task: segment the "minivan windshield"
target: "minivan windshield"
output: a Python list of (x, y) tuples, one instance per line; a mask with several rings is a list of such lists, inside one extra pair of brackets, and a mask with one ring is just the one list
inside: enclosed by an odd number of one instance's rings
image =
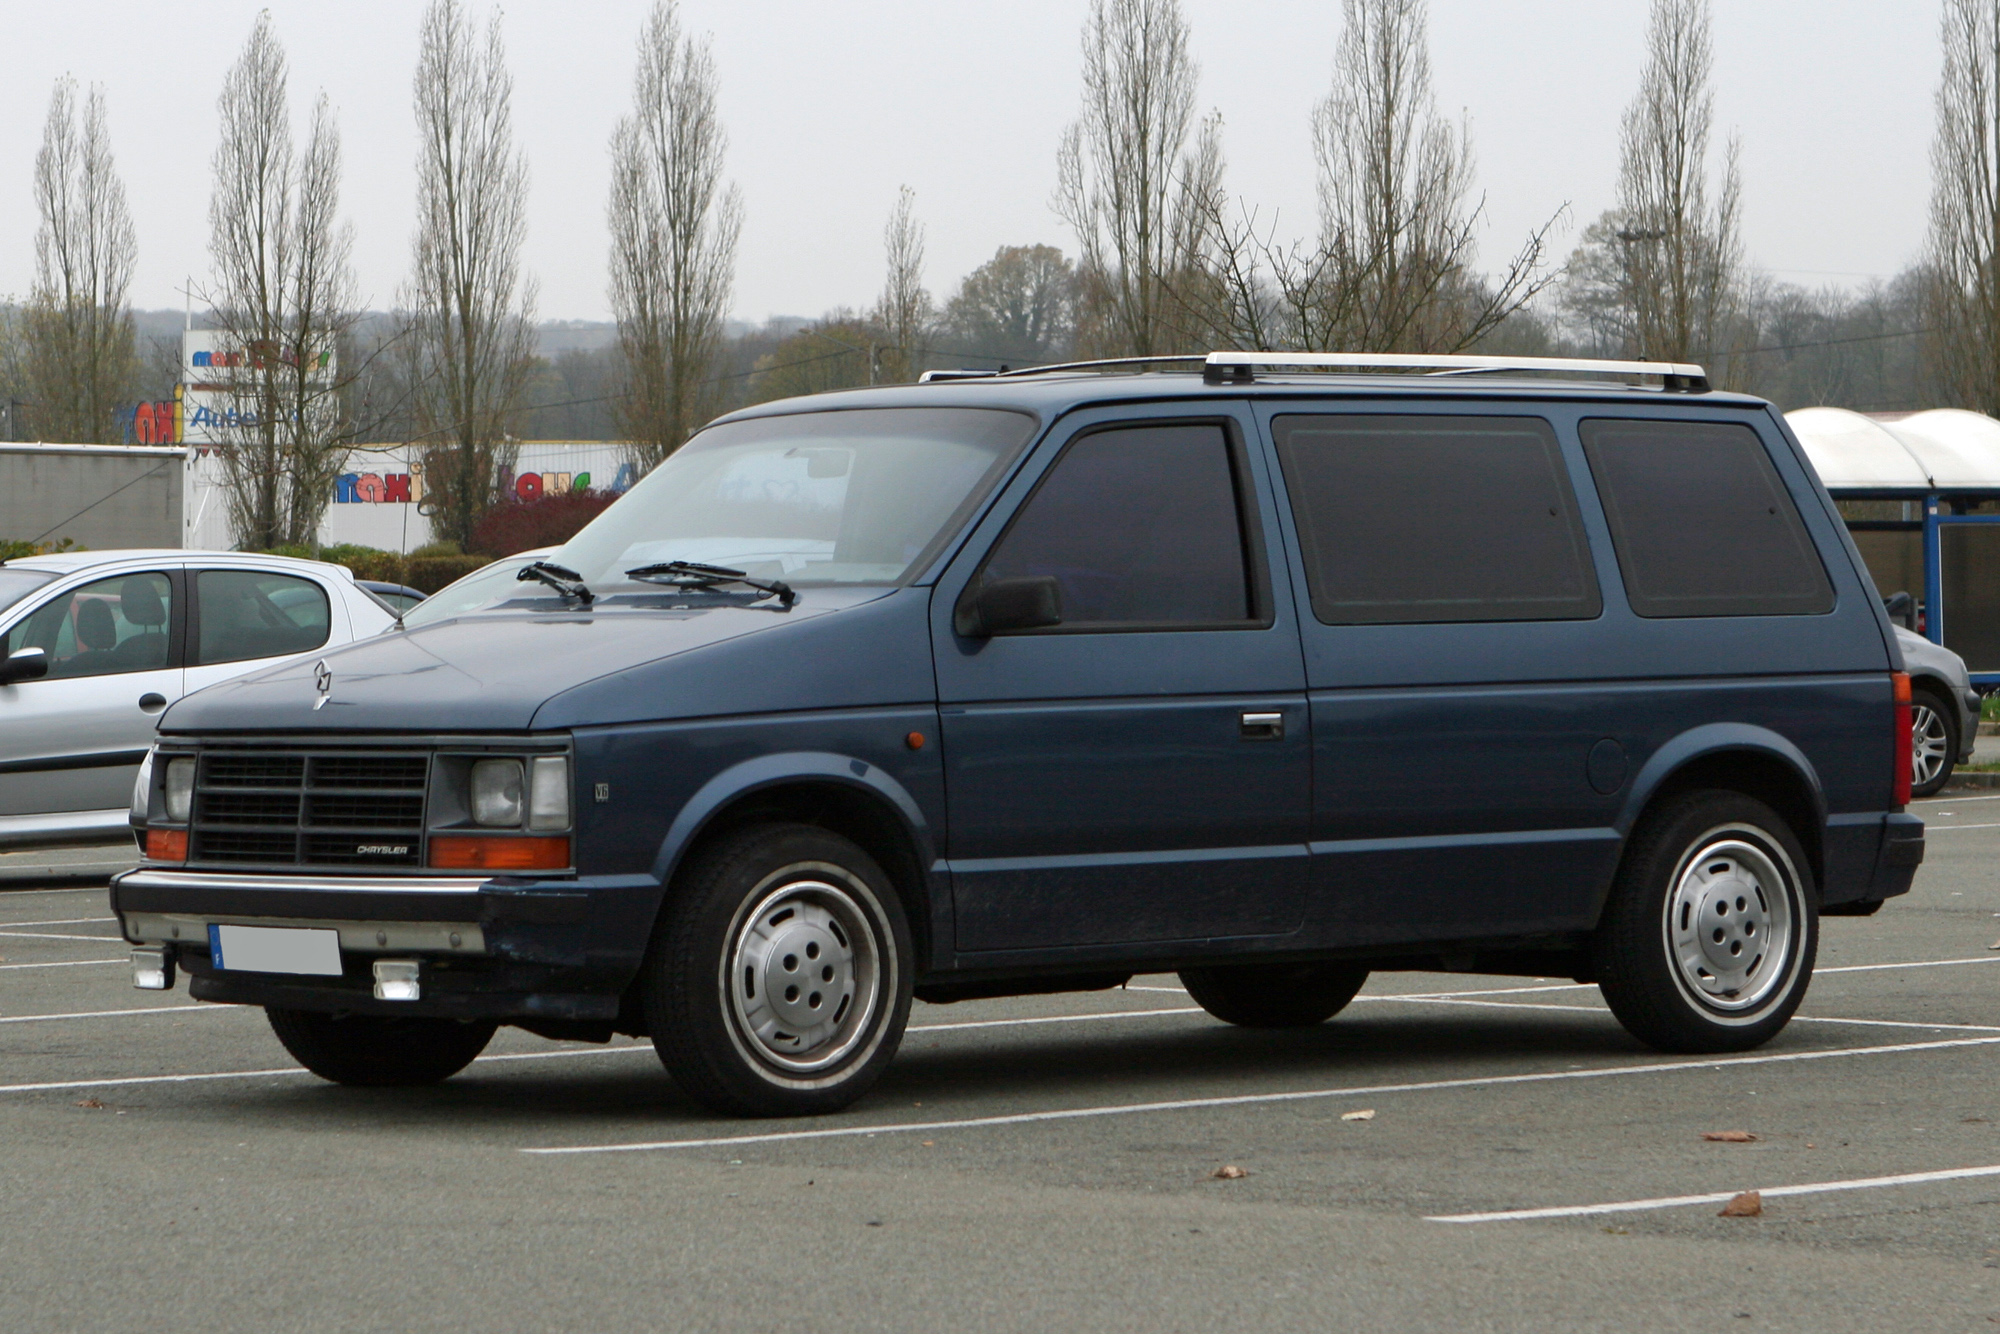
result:
[(546, 560), (576, 572), (594, 592), (636, 584), (625, 572), (666, 562), (691, 561), (800, 586), (823, 584), (896, 584), (917, 574), (986, 494), (1035, 429), (1034, 418), (1010, 411), (940, 407), (820, 411), (736, 421), (706, 429), (656, 467), (627, 494)]

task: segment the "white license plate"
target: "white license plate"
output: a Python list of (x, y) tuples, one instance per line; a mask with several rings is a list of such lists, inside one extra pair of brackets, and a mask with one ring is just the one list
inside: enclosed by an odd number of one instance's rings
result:
[(217, 970), (336, 976), (343, 974), (337, 930), (210, 924), (209, 931), (212, 964)]

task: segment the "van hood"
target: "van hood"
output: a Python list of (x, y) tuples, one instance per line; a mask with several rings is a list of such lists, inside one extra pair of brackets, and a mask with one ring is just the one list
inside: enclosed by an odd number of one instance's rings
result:
[[(520, 731), (533, 727), (537, 711), (553, 697), (600, 680), (687, 657), (729, 642), (750, 639), (792, 640), (816, 622), (891, 594), (884, 588), (805, 589), (791, 610), (729, 605), (668, 610), (600, 604), (594, 609), (482, 612), (409, 630), (395, 628), (319, 655), (309, 655), (198, 691), (173, 705), (161, 719), (161, 733), (272, 732), (413, 732)], [(639, 712), (658, 717), (699, 715), (715, 711), (698, 698), (655, 697)]]

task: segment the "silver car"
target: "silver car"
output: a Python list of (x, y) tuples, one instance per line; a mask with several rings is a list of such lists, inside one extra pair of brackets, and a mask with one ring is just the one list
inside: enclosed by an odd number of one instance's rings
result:
[(1980, 697), (1970, 684), (1967, 669), (1960, 655), (1897, 624), (1895, 631), (1912, 684), (1913, 726), (1913, 796), (1931, 796), (1945, 785), (1956, 764), (1972, 758), (1980, 709)]
[(394, 623), (394, 613), (358, 586), (344, 566), (280, 557), (184, 550), (127, 550), (31, 556), (0, 564), (0, 846), (87, 840), (126, 834), (132, 787), (161, 713), (182, 695), (297, 655), (374, 634)]

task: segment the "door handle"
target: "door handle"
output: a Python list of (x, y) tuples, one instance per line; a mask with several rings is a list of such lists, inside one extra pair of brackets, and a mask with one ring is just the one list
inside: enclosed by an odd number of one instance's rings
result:
[(1284, 734), (1284, 714), (1277, 711), (1245, 711), (1240, 716), (1240, 736), (1246, 740), (1281, 740)]
[(163, 695), (155, 692), (149, 692), (139, 697), (138, 706), (142, 711), (149, 713), (156, 713), (161, 711), (166, 707), (167, 701)]

